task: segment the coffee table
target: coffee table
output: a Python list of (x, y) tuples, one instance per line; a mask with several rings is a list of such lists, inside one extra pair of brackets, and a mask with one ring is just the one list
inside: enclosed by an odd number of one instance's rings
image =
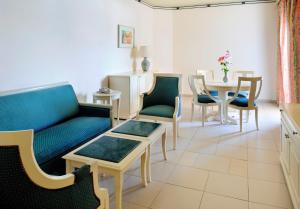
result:
[(131, 139), (127, 137), (115, 137), (109, 136), (105, 133), (99, 136), (62, 157), (66, 160), (66, 172), (68, 173), (72, 172), (74, 168), (78, 168), (85, 164), (96, 164), (99, 170), (99, 173), (104, 173), (115, 177), (115, 197), (116, 209), (121, 209), (122, 207), (123, 174), (124, 174), (136, 159), (141, 158), (141, 171), (142, 183), (146, 188), (147, 184), (146, 167), (148, 142), (136, 139)]
[(134, 120), (130, 119), (124, 122), (125, 123), (120, 124), (109, 131), (108, 130), (107, 135), (117, 137), (126, 138), (134, 140), (140, 140), (148, 143), (147, 154), (147, 162), (146, 168), (147, 176), (147, 180), (150, 184), (151, 180), (151, 145), (155, 143), (157, 140), (162, 139), (162, 151), (164, 158), (164, 160), (167, 160), (166, 145), (166, 125), (162, 123), (156, 123), (144, 120)]

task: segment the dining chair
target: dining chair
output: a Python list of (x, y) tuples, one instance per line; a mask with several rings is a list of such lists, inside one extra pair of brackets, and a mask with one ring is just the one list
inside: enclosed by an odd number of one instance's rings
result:
[[(237, 89), (233, 97), (228, 100), (227, 101), (227, 108), (230, 107), (236, 109), (238, 109), (240, 113), (240, 130), (242, 133), (243, 127), (243, 111), (246, 111), (255, 110), (255, 116), (256, 126), (257, 130), (259, 130), (258, 123), (258, 107), (257, 102), (256, 102), (260, 94), (262, 86), (262, 77), (239, 77), (238, 80), (238, 84)], [(250, 83), (250, 87), (249, 96), (247, 97), (239, 97), (240, 88), (243, 82), (244, 85), (244, 82)], [(225, 117), (229, 117), (227, 113)]]
[[(203, 75), (190, 75), (188, 78), (189, 84), (191, 89), (193, 93), (192, 107), (192, 111), (191, 120), (193, 120), (194, 115), (194, 111), (195, 105), (197, 105), (201, 107), (202, 111), (202, 126), (204, 126), (205, 120), (206, 108), (209, 107), (218, 106), (218, 111), (221, 123), (222, 125), (222, 101), (216, 96), (211, 95), (210, 91), (208, 91), (208, 90), (205, 83), (205, 76)], [(196, 85), (199, 84), (201, 85)]]
[(153, 85), (150, 91), (141, 95), (140, 100), (140, 109), (137, 115), (137, 119), (147, 119), (157, 121), (164, 121), (173, 123), (173, 146), (174, 150), (176, 149), (178, 132), (178, 123), (181, 118), (182, 114), (181, 109), (181, 84), (182, 76), (181, 74), (161, 73), (154, 73)]
[[(215, 79), (215, 74), (213, 70), (197, 70), (196, 73), (196, 75), (203, 75), (206, 81), (214, 81)], [(213, 96), (218, 96), (218, 91), (216, 90), (209, 90), (209, 93)]]
[[(247, 70), (234, 70), (232, 74), (232, 79), (233, 81), (237, 81), (239, 77), (253, 77), (255, 73), (255, 71)], [(249, 93), (248, 91), (240, 91), (238, 95), (240, 97), (247, 97)], [(228, 95), (229, 97), (233, 97), (235, 93), (236, 92), (230, 91), (229, 90)]]

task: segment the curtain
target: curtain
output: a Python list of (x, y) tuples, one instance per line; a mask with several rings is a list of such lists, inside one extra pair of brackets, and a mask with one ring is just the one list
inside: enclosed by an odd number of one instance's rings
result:
[(279, 34), (278, 61), (278, 103), (300, 103), (300, 76), (299, 72), (300, 66), (300, 48), (297, 46), (300, 46), (300, 0), (282, 0), (278, 3), (279, 21)]

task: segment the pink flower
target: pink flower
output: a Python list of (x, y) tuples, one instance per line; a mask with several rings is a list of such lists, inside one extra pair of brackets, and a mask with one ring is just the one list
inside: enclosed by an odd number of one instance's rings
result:
[(222, 56), (218, 58), (218, 62), (223, 62), (225, 60), (225, 56)]

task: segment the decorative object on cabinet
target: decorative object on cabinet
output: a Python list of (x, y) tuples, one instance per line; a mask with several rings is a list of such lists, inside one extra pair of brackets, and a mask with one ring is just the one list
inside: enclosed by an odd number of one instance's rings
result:
[[(237, 109), (240, 111), (240, 132), (242, 132), (243, 128), (243, 111), (246, 111), (255, 110), (256, 129), (259, 130), (258, 123), (258, 106), (256, 102), (260, 94), (262, 86), (262, 77), (239, 77), (238, 80), (238, 86), (234, 96), (228, 100), (226, 105), (232, 108)], [(241, 97), (240, 98), (239, 93), (243, 82), (244, 83), (250, 82), (250, 86), (249, 97)], [(225, 115), (226, 119), (228, 117), (228, 113), (226, 113)], [(226, 111), (228, 111), (228, 108), (226, 108)]]
[(148, 59), (151, 55), (150, 51), (150, 47), (148, 46), (141, 46), (140, 49), (140, 53), (139, 51), (140, 57), (143, 57), (144, 58), (141, 64), (142, 68), (142, 69), (144, 72), (148, 72), (150, 68), (150, 61)]
[(117, 121), (119, 124), (119, 113), (120, 107), (121, 91), (112, 90), (108, 88), (100, 88), (103, 89), (110, 90), (108, 91), (103, 91), (109, 93), (102, 93), (102, 91), (97, 92), (93, 94), (93, 103), (97, 103), (97, 99), (98, 101), (99, 99), (102, 104), (106, 104), (113, 105), (113, 101), (116, 100), (117, 103), (116, 106)]
[[(119, 117), (122, 119), (127, 119), (135, 117), (137, 113), (139, 106), (139, 95), (146, 92), (150, 89), (152, 81), (152, 73), (148, 72), (149, 73), (139, 73), (127, 72), (125, 73), (117, 74), (109, 76), (109, 88), (111, 88), (122, 92), (121, 98), (122, 104), (119, 111)], [(114, 117), (118, 117), (116, 111), (113, 112)], [(116, 110), (115, 104), (113, 104), (113, 110)]]
[(134, 46), (134, 40), (135, 32), (133, 27), (126, 26), (120, 25), (118, 25), (118, 47), (121, 48), (133, 48)]
[(280, 160), (283, 171), (287, 184), (291, 198), (293, 203), (294, 209), (300, 209), (300, 160), (299, 162), (300, 156), (300, 135), (299, 137), (300, 129), (300, 104), (284, 104), (281, 113), (281, 137)]
[(164, 121), (173, 123), (173, 149), (176, 150), (178, 131), (178, 122), (181, 118), (182, 114), (181, 113), (181, 84), (182, 76), (181, 74), (159, 73), (154, 73), (153, 85), (150, 91), (146, 93), (141, 95), (140, 101), (140, 109), (136, 119), (148, 119), (158, 121)]

